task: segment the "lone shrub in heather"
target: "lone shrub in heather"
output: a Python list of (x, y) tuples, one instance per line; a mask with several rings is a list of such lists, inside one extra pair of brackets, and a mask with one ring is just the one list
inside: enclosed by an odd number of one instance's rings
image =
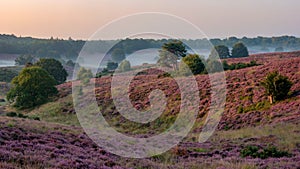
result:
[(21, 109), (26, 108), (30, 108), (35, 106), (40, 105), (48, 101), (50, 97), (55, 95), (56, 93), (57, 95), (57, 90), (55, 87), (56, 82), (54, 78), (45, 70), (39, 67), (37, 67), (33, 66), (33, 67), (24, 68), (20, 73), (19, 75), (14, 78), (11, 82), (13, 86), (8, 93), (7, 96), (8, 101), (13, 102), (14, 102), (14, 106), (15, 106)]
[(278, 100), (282, 100), (286, 98), (292, 86), (292, 82), (288, 79), (288, 77), (280, 75), (276, 70), (275, 72), (269, 73), (266, 77), (261, 83), (261, 85), (265, 88), (266, 92), (266, 93), (269, 97), (270, 103), (272, 104), (273, 102)]
[(78, 73), (77, 78), (79, 81), (80, 79), (83, 84), (88, 84), (90, 80), (93, 76), (93, 75), (90, 69), (86, 69), (83, 67), (81, 67)]
[(249, 156), (254, 158), (258, 158), (265, 159), (270, 157), (277, 158), (288, 156), (290, 156), (290, 154), (289, 153), (285, 151), (281, 151), (276, 148), (277, 147), (271, 146), (266, 147), (268, 148), (261, 149), (256, 146), (248, 146), (244, 148), (240, 153), (242, 157), (247, 157)]

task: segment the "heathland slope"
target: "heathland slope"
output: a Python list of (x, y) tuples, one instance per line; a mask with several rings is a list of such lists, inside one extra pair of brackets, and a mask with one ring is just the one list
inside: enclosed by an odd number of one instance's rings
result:
[[(0, 168), (103, 168), (107, 167), (124, 168), (296, 168), (300, 166), (300, 142), (299, 127), (300, 115), (299, 111), (300, 103), (300, 52), (292, 52), (290, 53), (279, 53), (252, 55), (246, 58), (228, 59), (227, 63), (248, 62), (254, 60), (261, 65), (238, 70), (226, 71), (226, 78), (227, 90), (225, 110), (218, 126), (218, 130), (206, 143), (197, 143), (197, 139), (210, 104), (210, 83), (207, 75), (200, 75), (196, 76), (199, 88), (200, 99), (198, 117), (192, 132), (176, 147), (164, 154), (145, 159), (131, 159), (119, 157), (109, 153), (95, 144), (89, 139), (75, 120), (76, 116), (72, 106), (71, 91), (71, 82), (59, 85), (60, 97), (57, 101), (43, 105), (29, 112), (27, 114), (40, 116), (41, 121), (17, 118), (0, 117)], [(162, 89), (168, 98), (167, 107), (161, 118), (153, 122), (143, 125), (131, 122), (120, 115), (113, 104), (110, 92), (111, 77), (103, 77), (96, 80), (96, 93), (98, 104), (102, 109), (106, 120), (119, 131), (129, 135), (148, 137), (164, 130), (175, 120), (178, 113), (180, 100), (180, 92), (171, 77), (165, 77), (162, 72), (155, 70), (150, 70), (139, 75), (132, 81), (129, 94), (135, 108), (141, 110), (149, 106), (148, 93), (155, 89)], [(271, 105), (264, 93), (264, 89), (259, 83), (269, 72), (277, 70), (282, 74), (289, 77), (293, 84), (289, 98)], [(272, 145), (275, 149), (268, 150), (279, 156), (273, 156), (267, 153), (263, 157), (241, 157), (245, 148), (250, 145), (258, 148), (260, 153)], [(281, 151), (287, 153), (277, 153)]]

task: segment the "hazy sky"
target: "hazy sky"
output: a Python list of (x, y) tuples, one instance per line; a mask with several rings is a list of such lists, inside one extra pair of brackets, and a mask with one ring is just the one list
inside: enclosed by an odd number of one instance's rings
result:
[(196, 25), (202, 30), (211, 38), (219, 37), (238, 36), (238, 37), (247, 36), (251, 37), (256, 36), (268, 36), (291, 35), (300, 37), (300, 0), (183, 0), (85, 0), (0, 0), (0, 34), (13, 34), (18, 35), (48, 38), (52, 36), (62, 38), (87, 39), (102, 26), (117, 18), (128, 15), (140, 12), (161, 12), (173, 14), (186, 19)]

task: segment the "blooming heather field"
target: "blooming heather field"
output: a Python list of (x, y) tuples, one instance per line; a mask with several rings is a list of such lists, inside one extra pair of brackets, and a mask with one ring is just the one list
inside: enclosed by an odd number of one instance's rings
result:
[[(40, 117), (41, 121), (18, 118), (0, 117), (0, 168), (196, 168), (229, 168), (300, 168), (300, 162), (300, 69), (300, 52), (251, 55), (247, 58), (227, 59), (227, 63), (248, 62), (254, 60), (261, 65), (238, 70), (226, 71), (227, 90), (225, 110), (216, 131), (206, 143), (197, 143), (197, 138), (207, 115), (210, 103), (210, 83), (207, 75), (200, 75), (196, 77), (198, 83), (200, 99), (197, 120), (190, 134), (177, 146), (163, 154), (144, 159), (132, 159), (120, 157), (107, 152), (92, 142), (83, 131), (76, 120), (70, 97), (71, 89), (71, 83), (66, 83), (59, 86), (60, 98), (55, 102), (46, 104), (38, 108), (25, 112), (29, 115), (36, 115)], [(162, 132), (173, 123), (179, 110), (180, 96), (180, 90), (172, 78), (163, 76), (163, 72), (153, 69), (136, 76), (132, 83), (129, 92), (133, 106), (140, 111), (150, 106), (148, 96), (153, 89), (161, 89), (167, 97), (167, 107), (161, 117), (148, 124), (137, 124), (126, 119), (119, 114), (112, 102), (110, 91), (111, 76), (97, 79), (95, 92), (98, 104), (103, 110), (103, 114), (109, 123), (121, 132), (138, 137), (147, 137)], [(264, 93), (264, 89), (259, 82), (270, 72), (277, 70), (283, 75), (288, 76), (293, 83), (292, 91), (289, 98), (271, 105)], [(255, 155), (247, 155), (248, 146), (256, 147), (258, 150)], [(276, 150), (267, 148), (274, 146)], [(257, 156), (261, 153), (265, 156)]]

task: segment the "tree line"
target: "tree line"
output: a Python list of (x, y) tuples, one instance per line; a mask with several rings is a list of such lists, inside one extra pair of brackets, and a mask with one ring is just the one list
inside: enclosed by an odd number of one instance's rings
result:
[[(71, 38), (65, 40), (52, 37), (48, 39), (40, 39), (29, 37), (17, 37), (14, 35), (10, 35), (0, 34), (0, 53), (11, 54), (28, 54), (33, 55), (37, 57), (44, 58), (53, 58), (57, 59), (61, 58), (70, 59), (75, 59), (78, 55), (84, 45), (87, 42), (83, 40), (74, 40)], [(172, 41), (172, 39), (161, 39), (157, 40), (151, 39), (125, 39), (120, 41), (114, 40), (97, 40), (89, 41), (89, 51), (97, 53), (98, 52), (105, 53), (108, 48), (114, 44), (116, 44), (113, 48), (109, 50), (108, 55), (112, 54), (116, 50), (121, 50), (125, 54), (130, 54), (138, 50), (150, 48), (160, 48), (166, 43)], [(223, 39), (210, 39), (210, 42), (215, 46), (219, 45), (223, 45), (231, 47), (238, 42), (242, 42), (244, 44), (249, 47), (255, 46), (268, 47), (273, 47), (280, 51), (286, 48), (297, 50), (299, 50), (300, 43), (300, 39), (293, 36), (282, 36), (280, 37), (260, 37), (252, 38), (242, 37), (244, 38), (231, 37)], [(207, 39), (185, 40), (183, 38), (182, 43), (187, 44), (192, 48), (197, 49), (209, 49), (211, 44), (207, 43)]]

